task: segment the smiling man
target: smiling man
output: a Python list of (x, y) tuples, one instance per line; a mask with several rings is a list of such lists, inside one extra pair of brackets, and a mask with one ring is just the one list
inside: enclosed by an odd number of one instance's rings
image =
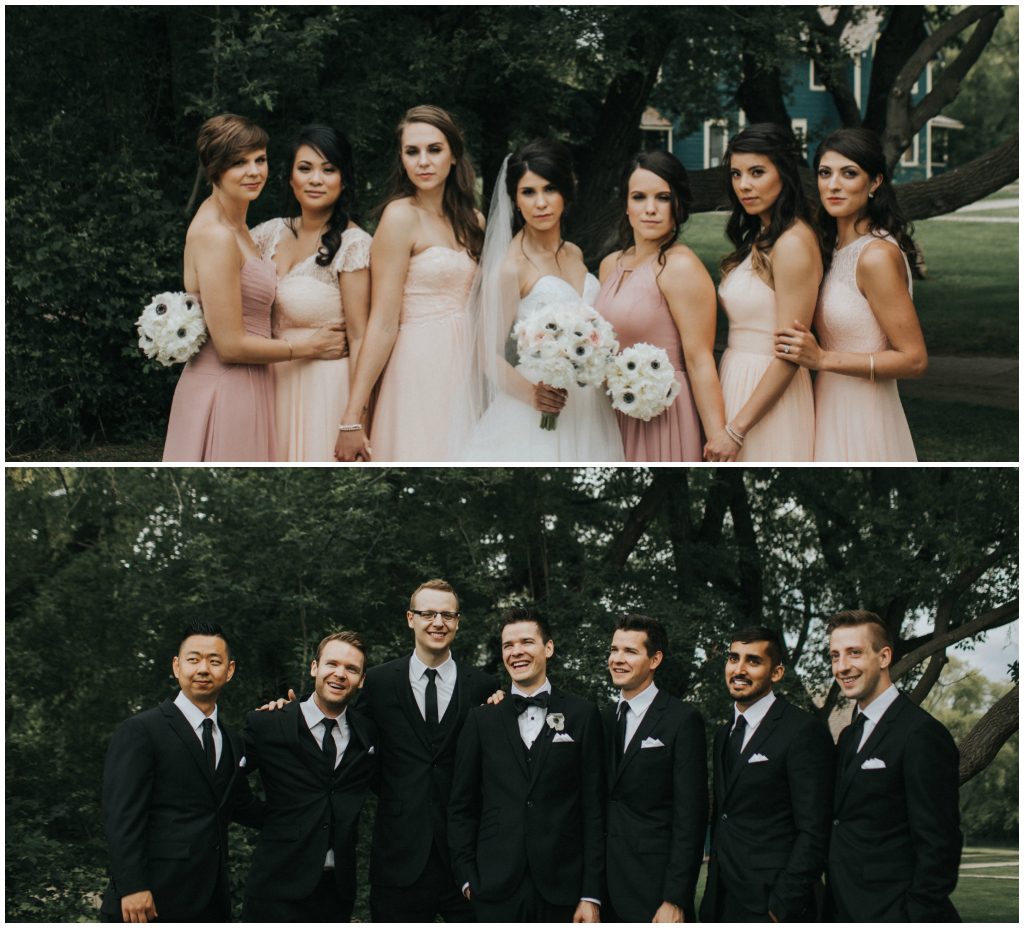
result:
[(311, 699), (287, 704), (281, 711), (248, 713), (245, 731), (247, 771), (260, 770), (267, 806), (266, 819), (250, 870), (243, 920), (264, 922), (349, 922), (355, 898), (356, 850), (359, 814), (377, 770), (375, 727), (349, 706), (364, 682), (365, 648), (360, 634), (344, 630), (322, 639), (310, 667), (315, 689)]
[(661, 622), (643, 615), (631, 614), (620, 617), (609, 648), (608, 667), (612, 684), (620, 690), (620, 701), (603, 712), (608, 790), (606, 860), (608, 899), (601, 912), (603, 922), (695, 922), (694, 896), (703, 855), (707, 817), (707, 782), (705, 729), (699, 711), (655, 686), (655, 674), (668, 652), (668, 638)]
[(782, 639), (771, 629), (754, 625), (734, 632), (725, 662), (725, 683), (735, 704), (731, 720), (716, 732), (714, 743), (714, 808), (707, 888), (701, 906), (701, 921), (747, 922), (752, 921), (816, 921), (828, 837), (833, 778), (833, 744), (827, 729), (808, 713), (792, 705), (772, 690), (784, 677)]
[(101, 916), (103, 921), (226, 922), (231, 918), (227, 865), (227, 828), (229, 819), (259, 826), (263, 817), (262, 803), (252, 797), (240, 765), (243, 760), (242, 740), (221, 721), (217, 705), (218, 695), (236, 671), (225, 633), (218, 624), (195, 622), (186, 630), (170, 665), (181, 689), (175, 698), (125, 721), (110, 741), (103, 777), (103, 821), (110, 851), (111, 883), (104, 895)]
[(546, 671), (555, 646), (545, 620), (526, 608), (513, 608), (500, 621), (502, 660), (512, 682), (510, 691), (500, 703), (471, 709), (459, 742), (449, 813), (449, 834), (452, 864), (459, 885), (482, 922), (598, 922), (603, 880), (604, 841), (601, 722), (596, 706), (552, 687)]
[(846, 697), (856, 702), (856, 720), (841, 733), (838, 745), (838, 769), (828, 869), (829, 907), (836, 921), (937, 922), (959, 921), (959, 916), (949, 897), (956, 887), (962, 844), (958, 805), (959, 753), (947, 729), (893, 686), (890, 675), (893, 648), (890, 632), (877, 614), (857, 610), (838, 613), (829, 621), (829, 647), (833, 673)]

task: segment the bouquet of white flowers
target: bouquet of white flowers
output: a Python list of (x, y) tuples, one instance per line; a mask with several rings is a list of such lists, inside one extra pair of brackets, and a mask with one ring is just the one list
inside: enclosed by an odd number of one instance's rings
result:
[[(566, 389), (573, 383), (583, 386), (600, 384), (604, 379), (607, 366), (619, 347), (613, 327), (592, 308), (581, 302), (557, 302), (546, 304), (515, 324), (513, 331), (517, 346), (520, 367), (525, 374), (556, 388)], [(557, 414), (543, 413), (539, 427), (552, 431), (557, 425)]]
[(681, 388), (665, 350), (647, 343), (638, 343), (624, 350), (610, 361), (606, 370), (607, 392), (612, 398), (613, 408), (629, 416), (647, 421), (665, 411), (675, 399)]
[(136, 323), (139, 336), (139, 346), (147, 357), (155, 359), (165, 366), (188, 361), (202, 347), (208, 335), (199, 298), (194, 294), (182, 292), (165, 292), (155, 296), (145, 308)]

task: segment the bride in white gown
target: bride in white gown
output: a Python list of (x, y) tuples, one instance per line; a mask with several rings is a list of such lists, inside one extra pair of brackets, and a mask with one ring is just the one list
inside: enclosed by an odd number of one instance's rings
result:
[[(481, 268), (470, 303), (476, 331), (472, 381), (465, 393), (472, 403), (476, 425), (457, 459), (468, 461), (616, 462), (624, 460), (621, 436), (609, 399), (600, 387), (578, 387), (562, 390), (532, 380), (519, 368), (511, 331), (513, 324), (548, 304), (580, 301), (592, 307), (601, 285), (587, 270), (579, 247), (561, 239), (562, 215), (574, 199), (575, 187), (570, 154), (562, 143), (544, 140), (524, 145), (505, 161), (493, 193)], [(555, 430), (540, 428), (541, 413), (558, 413)]]

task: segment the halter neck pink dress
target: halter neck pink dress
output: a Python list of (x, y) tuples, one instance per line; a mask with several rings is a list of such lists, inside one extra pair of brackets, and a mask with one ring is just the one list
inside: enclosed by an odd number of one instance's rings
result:
[[(815, 460), (830, 462), (896, 461), (915, 462), (917, 458), (909, 427), (901, 404), (896, 379), (874, 380), (828, 372), (819, 372), (815, 379)], [(866, 246), (879, 239), (900, 247), (890, 235), (868, 233), (836, 252), (821, 289), (813, 326), (821, 346), (824, 350), (870, 354), (886, 350), (891, 347), (869, 304), (856, 284), (857, 264)], [(904, 256), (911, 295), (913, 291), (909, 263)]]
[(602, 286), (594, 307), (614, 328), (622, 350), (642, 341), (664, 349), (675, 370), (681, 389), (671, 406), (648, 422), (616, 412), (627, 461), (701, 461), (703, 446), (700, 422), (685, 369), (683, 352), (678, 331), (666, 301), (657, 284), (656, 261), (651, 260), (630, 271), (618, 265)]
[[(477, 265), (467, 252), (434, 245), (411, 257), (404, 289), (397, 337), (381, 381), (370, 436), (374, 462), (415, 462), (448, 461), (469, 433), (468, 404), (457, 401), (470, 357), (470, 320), (467, 303)], [(467, 421), (456, 421), (456, 410), (466, 408)]]
[[(211, 338), (185, 366), (176, 387), (169, 418), (163, 457), (164, 462), (235, 461), (276, 461), (275, 441), (273, 373), (269, 364), (224, 364), (218, 356)], [(276, 292), (277, 278), (274, 266), (269, 260), (249, 258), (240, 270), (243, 323), (247, 334), (269, 338), (271, 334), (271, 307)]]
[[(749, 254), (741, 264), (731, 270), (719, 285), (719, 297), (729, 321), (728, 344), (721, 358), (719, 371), (727, 422), (731, 420), (747, 402), (774, 358), (774, 331), (778, 328), (775, 291), (754, 272)], [(812, 461), (814, 452), (814, 403), (809, 372), (804, 368), (797, 368), (795, 376), (777, 401), (747, 433), (736, 460), (749, 462)]]

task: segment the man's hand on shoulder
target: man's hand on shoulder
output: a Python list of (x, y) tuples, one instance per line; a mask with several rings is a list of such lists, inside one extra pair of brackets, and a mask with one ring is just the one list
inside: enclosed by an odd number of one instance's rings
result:
[(151, 890), (145, 890), (122, 897), (121, 904), (123, 921), (133, 923), (148, 923), (158, 916)]
[(505, 697), (505, 693), (503, 690), (499, 689), (489, 696), (485, 704), (488, 705), (496, 705), (501, 703)]
[(597, 905), (587, 900), (581, 900), (576, 909), (573, 919), (573, 923), (600, 923), (600, 911)]
[(283, 709), (288, 703), (296, 700), (297, 696), (293, 688), (289, 688), (287, 699), (283, 698), (279, 698), (271, 701), (261, 706), (257, 707), (255, 711), (271, 711)]

